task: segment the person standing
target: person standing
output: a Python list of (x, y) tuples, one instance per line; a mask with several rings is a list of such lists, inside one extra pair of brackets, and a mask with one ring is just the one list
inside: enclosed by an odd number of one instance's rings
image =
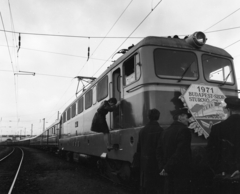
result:
[(113, 110), (117, 109), (118, 104), (116, 98), (110, 98), (109, 100), (105, 101), (103, 101), (95, 114), (92, 121), (91, 130), (92, 131), (100, 133), (104, 133), (104, 140), (108, 149), (110, 149), (109, 131), (109, 127), (108, 127), (106, 119), (106, 115), (110, 112), (115, 111)]
[(190, 193), (191, 164), (191, 133), (188, 127), (188, 117), (189, 115), (186, 109), (182, 109), (180, 110), (176, 110), (174, 114), (174, 121), (171, 126), (164, 131), (161, 141), (159, 141), (157, 155), (159, 165), (160, 175), (161, 176), (165, 177), (164, 193), (173, 194), (186, 194)]
[[(236, 97), (227, 97), (225, 100), (227, 112), (228, 112), (228, 118), (220, 123), (217, 124), (212, 127), (209, 138), (208, 137), (207, 153), (208, 157), (209, 165), (213, 170), (216, 176), (214, 182), (214, 189), (215, 193), (240, 193), (239, 183), (240, 179), (240, 99)], [(232, 184), (236, 182), (238, 184)]]
[(161, 135), (163, 131), (158, 122), (160, 116), (160, 112), (156, 109), (153, 109), (149, 110), (148, 115), (149, 121), (145, 127), (140, 130), (136, 153), (134, 154), (133, 167), (139, 167), (140, 165), (140, 189), (142, 194), (155, 194), (160, 193), (161, 186), (161, 182), (160, 178), (161, 178), (158, 173), (158, 165), (156, 155), (156, 151), (159, 139), (161, 138)]

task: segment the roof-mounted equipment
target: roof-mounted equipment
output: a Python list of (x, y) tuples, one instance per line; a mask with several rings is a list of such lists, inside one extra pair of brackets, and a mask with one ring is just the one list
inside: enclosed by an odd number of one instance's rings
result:
[(185, 39), (187, 43), (195, 47), (196, 48), (200, 48), (205, 44), (207, 40), (206, 35), (202, 32), (198, 31), (200, 32), (195, 32), (195, 33), (189, 36)]
[[(74, 77), (78, 79), (78, 83), (76, 92), (76, 96), (77, 98), (77, 94), (82, 91), (85, 91), (85, 88), (88, 87), (84, 85), (84, 83), (85, 81), (88, 85), (96, 79), (95, 77), (91, 77), (81, 76), (75, 76), (77, 77)], [(83, 86), (82, 89), (83, 90), (78, 91), (79, 83), (80, 82), (81, 82)]]
[(127, 48), (129, 49), (122, 49), (115, 53), (112, 57), (112, 58), (117, 54), (124, 54), (132, 48), (134, 47), (134, 44), (132, 44), (132, 45)]

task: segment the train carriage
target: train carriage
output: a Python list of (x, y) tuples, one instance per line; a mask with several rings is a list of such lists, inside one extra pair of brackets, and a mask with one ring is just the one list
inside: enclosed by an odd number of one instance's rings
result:
[(30, 145), (33, 147), (40, 147), (42, 144), (42, 134), (40, 134), (36, 136), (31, 139), (30, 140)]
[(47, 140), (45, 140), (46, 142), (46, 147), (51, 150), (54, 151), (52, 150), (57, 150), (58, 148), (58, 137), (60, 125), (60, 121), (58, 118), (55, 122), (46, 129), (47, 133)]
[[(111, 171), (119, 174), (124, 179), (129, 179), (130, 173), (130, 165), (133, 159), (137, 144), (139, 130), (148, 122), (147, 113), (148, 109), (157, 108), (161, 113), (159, 123), (163, 128), (167, 128), (173, 121), (172, 112), (177, 109), (183, 107), (183, 102), (178, 98), (182, 95), (181, 91), (188, 89), (191, 84), (202, 84), (206, 86), (211, 86), (220, 87), (221, 91), (227, 96), (237, 96), (237, 86), (233, 64), (233, 59), (229, 53), (222, 49), (205, 44), (206, 38), (202, 32), (197, 32), (192, 35), (184, 39), (168, 37), (146, 37), (136, 45), (132, 47), (123, 55), (119, 58), (98, 78), (74, 101), (66, 108), (61, 116), (61, 125), (59, 135), (59, 148), (76, 158), (83, 155), (101, 158), (104, 163), (112, 163), (111, 167)], [(111, 113), (106, 116), (107, 122), (109, 126), (111, 143), (116, 149), (108, 150), (102, 133), (96, 133), (91, 131), (91, 124), (93, 117), (102, 101), (109, 99), (111, 97), (115, 97), (120, 103), (118, 110)], [(205, 146), (207, 142), (206, 138), (197, 134), (192, 131), (192, 143), (193, 149), (197, 146)]]
[(58, 118), (57, 120), (45, 129), (42, 133), (35, 137), (30, 140), (30, 145), (35, 147), (39, 147), (51, 150), (57, 150), (58, 148), (58, 141), (59, 135), (60, 121)]
[(29, 137), (27, 138), (21, 139), (17, 141), (12, 142), (13, 145), (20, 146), (29, 146), (30, 142), (31, 137), (30, 139)]

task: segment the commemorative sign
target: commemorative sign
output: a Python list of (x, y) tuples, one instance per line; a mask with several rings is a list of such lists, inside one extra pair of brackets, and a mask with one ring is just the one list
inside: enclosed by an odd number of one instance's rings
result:
[(202, 85), (192, 84), (183, 95), (181, 99), (184, 101), (193, 117), (193, 121), (190, 125), (189, 128), (193, 128), (199, 135), (204, 135), (206, 139), (209, 136), (211, 128), (213, 125), (218, 123), (227, 118), (227, 115), (224, 107), (223, 106), (224, 99), (226, 98), (225, 96), (219, 88), (214, 86), (210, 86)]

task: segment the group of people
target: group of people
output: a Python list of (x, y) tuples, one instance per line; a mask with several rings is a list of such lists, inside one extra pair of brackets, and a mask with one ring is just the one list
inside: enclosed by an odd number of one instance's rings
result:
[(189, 115), (186, 109), (175, 111), (174, 114), (174, 121), (168, 129), (163, 130), (158, 121), (160, 117), (160, 112), (156, 109), (151, 109), (148, 113), (149, 123), (144, 128), (140, 130), (139, 135), (137, 150), (134, 156), (133, 164), (133, 168), (140, 166), (141, 175), (140, 179), (141, 193), (151, 194), (160, 193), (189, 193), (190, 187), (190, 177), (191, 151), (191, 133), (188, 127), (188, 119)]
[[(191, 132), (188, 127), (190, 115), (186, 109), (176, 110), (173, 114), (174, 122), (165, 130), (159, 125), (158, 121), (160, 117), (160, 112), (156, 109), (151, 109), (148, 113), (149, 121), (145, 127), (140, 130), (136, 153), (134, 155), (132, 166), (133, 168), (140, 167), (140, 188), (141, 194), (191, 194), (194, 188), (191, 187), (192, 169)], [(222, 122), (212, 126), (206, 149), (207, 166), (213, 171), (215, 176), (212, 181), (213, 191), (218, 194), (236, 193), (240, 193), (240, 133), (240, 99), (232, 97), (227, 97), (225, 101), (228, 112), (228, 118)], [(100, 132), (104, 133), (104, 137), (107, 147), (111, 149), (109, 142), (109, 129), (106, 120), (107, 113), (115, 110), (119, 104), (115, 98), (110, 99), (102, 102), (93, 119), (91, 130), (96, 132)], [(225, 182), (230, 183), (226, 187)]]
[[(146, 194), (158, 194), (162, 193), (167, 194), (189, 194), (194, 193), (191, 182), (192, 174), (191, 132), (188, 126), (188, 120), (190, 116), (186, 109), (176, 110), (173, 116), (174, 121), (169, 128), (163, 130), (158, 121), (160, 117), (160, 112), (156, 109), (151, 109), (148, 113), (149, 122), (145, 127), (140, 130), (139, 135), (137, 150), (134, 156), (132, 168), (140, 167), (140, 192)], [(228, 111), (228, 118), (224, 121), (213, 126), (209, 137), (206, 149), (206, 158), (208, 167), (213, 171), (214, 175), (212, 182), (213, 192), (225, 194), (230, 193), (240, 193), (239, 186), (240, 172), (240, 98), (225, 98), (226, 108)], [(223, 183), (228, 181), (228, 186)]]

